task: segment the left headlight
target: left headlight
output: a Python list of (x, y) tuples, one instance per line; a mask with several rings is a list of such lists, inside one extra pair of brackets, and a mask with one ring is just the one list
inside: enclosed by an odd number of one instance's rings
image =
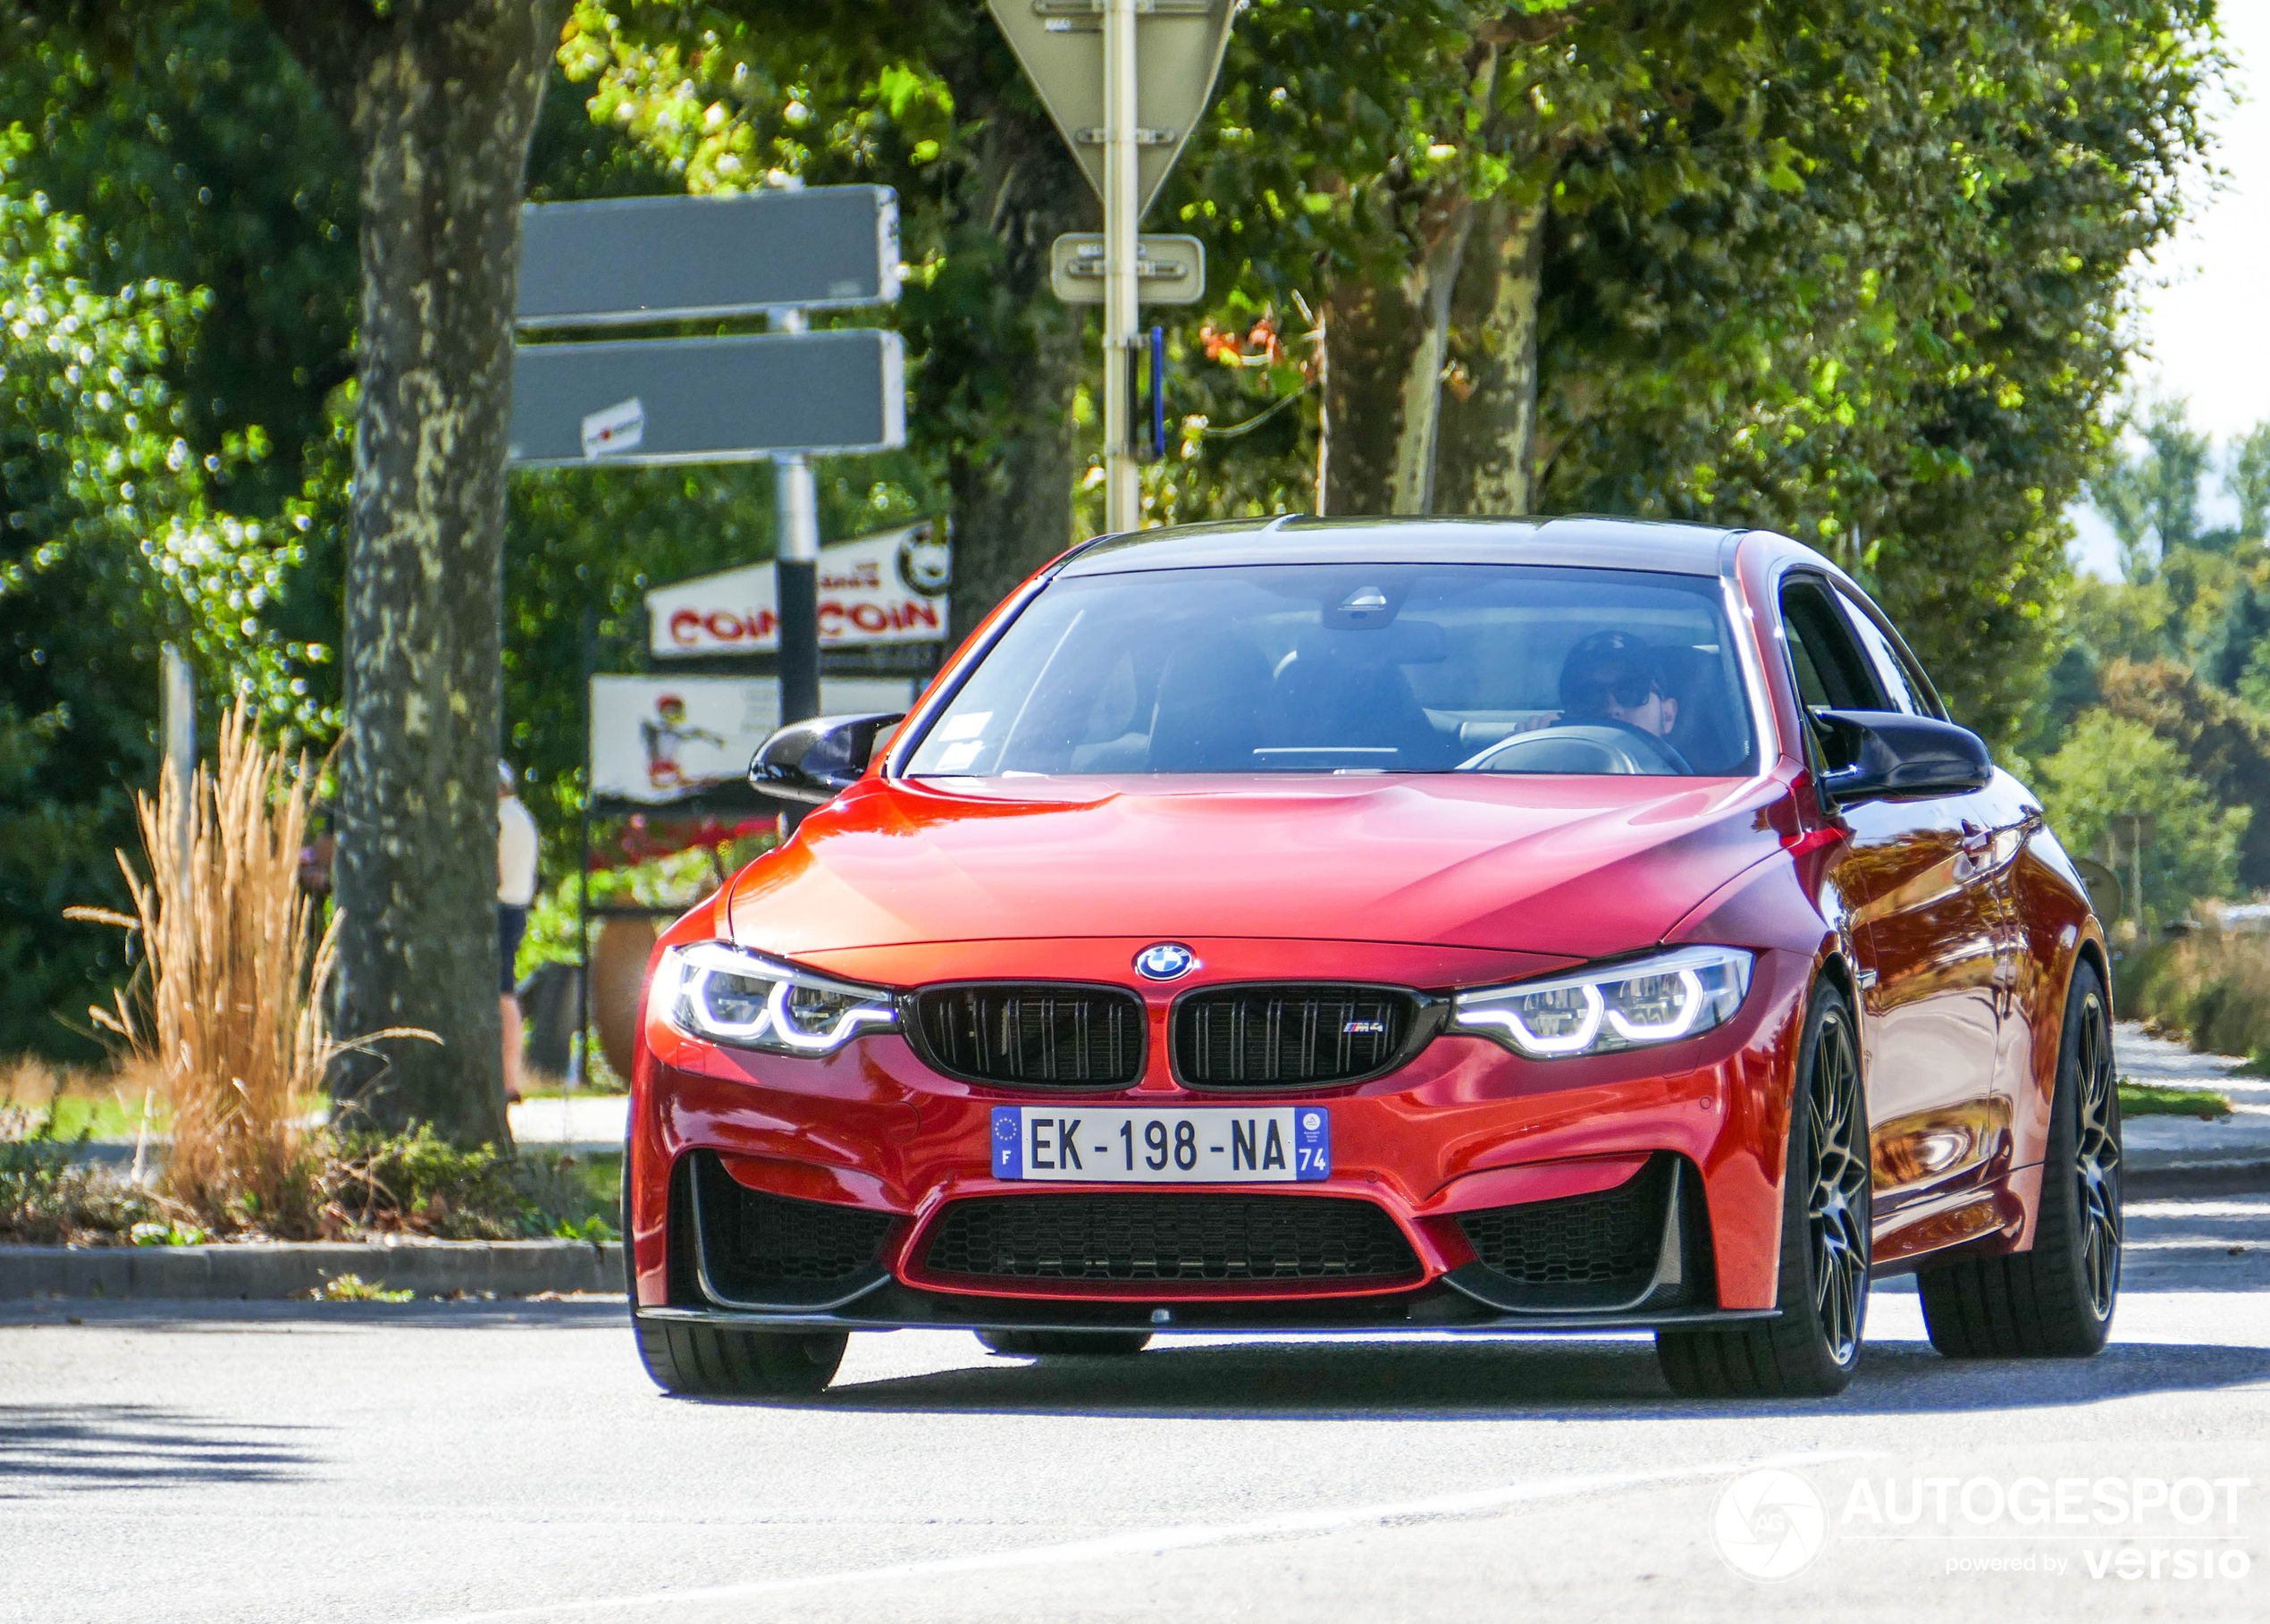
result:
[(778, 1054), (817, 1056), (833, 1053), (861, 1034), (896, 1025), (896, 1007), (889, 991), (841, 981), (719, 941), (676, 947), (664, 953), (651, 997), (673, 1025), (690, 1035), (710, 1042)]
[(1455, 997), (1451, 1028), (1489, 1037), (1529, 1058), (1555, 1058), (1620, 1050), (1687, 1039), (1730, 1019), (1746, 993), (1754, 955), (1744, 950), (1722, 947), (1693, 947), (1549, 980), (1460, 993)]

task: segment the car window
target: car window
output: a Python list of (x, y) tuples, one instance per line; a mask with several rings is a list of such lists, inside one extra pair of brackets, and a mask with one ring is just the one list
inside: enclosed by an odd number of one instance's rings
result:
[(1928, 687), (1871, 615), (1857, 603), (1845, 597), (1843, 603), (1847, 618), (1894, 708), (1916, 716), (1937, 716)]
[[(1868, 657), (1856, 640), (1823, 581), (1795, 575), (1785, 583), (1780, 597), (1786, 641), (1800, 700), (1809, 716), (1821, 710), (1882, 710), (1891, 708)], [(1812, 733), (1829, 768), (1846, 767), (1848, 751), (1840, 737), (1815, 724)]]
[(1306, 564), (1214, 567), (1057, 578), (1028, 603), (912, 749), (905, 771), (924, 777), (1064, 774), (1438, 771), (1730, 776), (1750, 772), (1756, 753), (1750, 708), (1716, 578), (1638, 571), (1501, 565)]
[(1824, 584), (1801, 576), (1786, 583), (1781, 596), (1784, 624), (1801, 698), (1808, 710), (1834, 709), (1882, 710), (1890, 708), (1871, 661), (1854, 639)]

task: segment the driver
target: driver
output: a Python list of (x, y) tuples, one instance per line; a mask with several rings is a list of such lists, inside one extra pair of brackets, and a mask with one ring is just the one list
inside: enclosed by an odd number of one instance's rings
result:
[(1683, 774), (1693, 770), (1669, 740), (1680, 711), (1677, 698), (1666, 691), (1662, 663), (1653, 645), (1622, 629), (1594, 633), (1577, 643), (1565, 660), (1559, 683), (1562, 711), (1546, 725), (1610, 722), (1649, 735), (1674, 767)]

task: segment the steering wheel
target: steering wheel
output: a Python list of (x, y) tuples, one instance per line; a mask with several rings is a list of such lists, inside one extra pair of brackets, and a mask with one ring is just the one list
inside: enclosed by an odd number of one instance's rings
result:
[(1692, 776), (1693, 769), (1669, 743), (1630, 724), (1602, 719), (1577, 724), (1563, 724), (1508, 736), (1459, 764), (1458, 770), (1578, 775)]

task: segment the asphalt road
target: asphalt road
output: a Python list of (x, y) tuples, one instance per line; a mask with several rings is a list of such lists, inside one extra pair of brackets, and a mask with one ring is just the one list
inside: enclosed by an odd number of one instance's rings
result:
[[(998, 1359), (959, 1333), (858, 1337), (834, 1389), (793, 1407), (697, 1402), (659, 1397), (635, 1365), (619, 1302), (444, 1305), (0, 1305), (0, 1619), (42, 1620), (937, 1620), (1723, 1618), (2260, 1618), (2270, 1615), (2270, 1196), (2136, 1207), (2116, 1345), (2093, 1362), (1953, 1364), (1930, 1351), (1912, 1292), (1879, 1291), (1862, 1376), (1840, 1400), (1753, 1404), (1680, 1402), (1668, 1395), (1644, 1340), (1164, 1339), (1134, 1360)], [(1798, 1482), (1755, 1502), (1735, 1481), (1777, 1462)], [(1812, 1560), (1775, 1583), (1736, 1570), (1802, 1557)]]

